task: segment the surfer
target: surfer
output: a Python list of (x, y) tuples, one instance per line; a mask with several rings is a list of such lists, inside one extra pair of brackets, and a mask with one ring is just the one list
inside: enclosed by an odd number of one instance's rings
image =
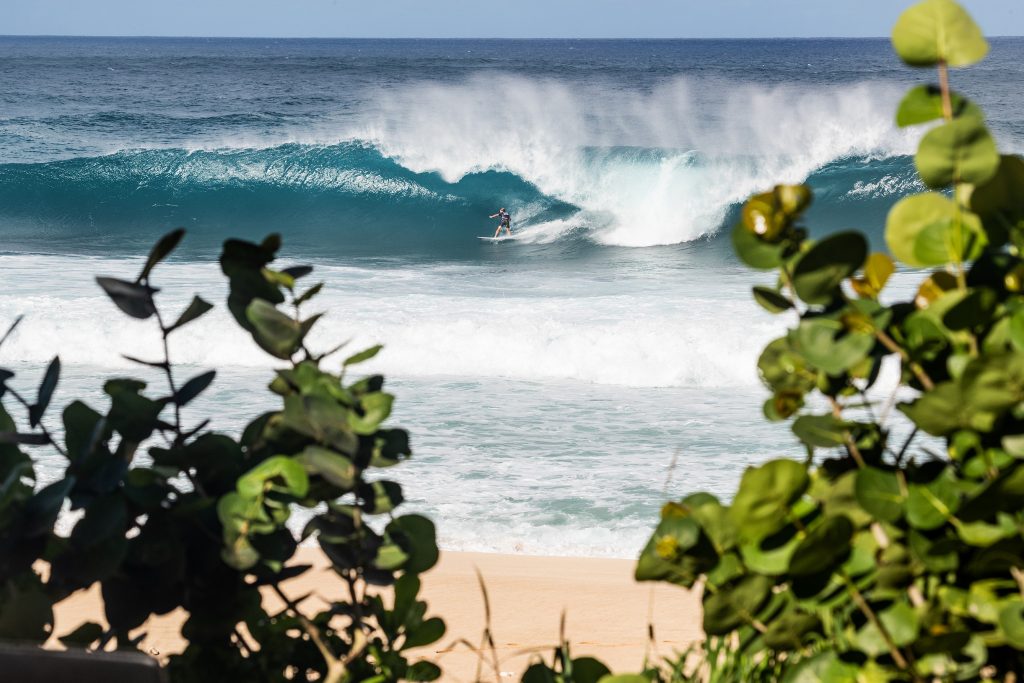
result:
[(489, 216), (489, 218), (500, 218), (500, 222), (493, 237), (497, 238), (503, 229), (511, 236), (510, 220), (511, 220), (510, 215), (503, 206), (497, 213)]

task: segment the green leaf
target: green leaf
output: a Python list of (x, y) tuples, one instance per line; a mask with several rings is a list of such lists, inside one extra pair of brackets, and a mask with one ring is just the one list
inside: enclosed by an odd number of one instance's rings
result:
[(1009, 336), (1016, 350), (1020, 351), (1024, 351), (1024, 307), (1020, 307), (1009, 317)]
[(309, 486), (308, 477), (304, 468), (297, 460), (287, 456), (280, 455), (269, 458), (250, 470), (237, 480), (237, 490), (242, 496), (250, 498), (258, 498), (268, 491), (275, 491), (299, 498), (305, 497)]
[(762, 270), (768, 270), (776, 268), (782, 263), (782, 255), (784, 251), (785, 245), (767, 242), (746, 228), (743, 224), (739, 223), (734, 228), (732, 234), (732, 240), (735, 251), (740, 260), (751, 268)]
[(988, 288), (980, 287), (971, 290), (963, 298), (948, 309), (942, 317), (943, 324), (951, 331), (970, 330), (991, 324), (992, 315), (998, 303), (996, 292)]
[(703, 600), (704, 612), (703, 625), (706, 634), (710, 636), (727, 635), (738, 627), (751, 621), (769, 597), (773, 582), (767, 577), (759, 575), (752, 575), (744, 578), (733, 587), (721, 588), (716, 593), (706, 593)]
[(1011, 599), (1002, 608), (999, 613), (999, 626), (1008, 643), (1018, 650), (1024, 650), (1024, 603), (1019, 599)]
[(180, 406), (188, 404), (210, 385), (216, 376), (216, 371), (208, 371), (190, 379), (183, 386), (178, 389), (173, 398), (174, 403)]
[(782, 683), (868, 683), (859, 679), (860, 668), (857, 664), (841, 660), (835, 651), (827, 650), (808, 658), (798, 658), (795, 664), (791, 667), (787, 667)]
[(814, 389), (816, 380), (816, 371), (810, 368), (805, 358), (794, 349), (788, 336), (774, 340), (767, 345), (758, 360), (758, 369), (762, 380), (768, 388), (777, 393), (787, 392), (801, 396)]
[(444, 636), (445, 630), (445, 625), (442, 619), (435, 617), (424, 621), (416, 628), (407, 634), (406, 639), (400, 648), (404, 650), (425, 646), (435, 642)]
[(980, 29), (967, 12), (957, 3), (952, 0), (925, 0), (904, 11), (895, 24), (892, 34), (892, 43), (899, 57), (907, 64), (913, 66), (933, 66), (943, 62), (953, 67), (963, 67), (977, 62), (984, 58), (988, 51), (988, 44)]
[(375, 481), (363, 484), (360, 488), (359, 494), (363, 501), (363, 508), (370, 514), (384, 514), (392, 511), (404, 501), (401, 487), (397, 482), (389, 481)]
[(411, 665), (406, 673), (405, 678), (410, 681), (433, 681), (439, 679), (442, 674), (441, 669), (435, 664), (426, 660), (416, 662)]
[(766, 310), (772, 313), (780, 313), (793, 308), (793, 303), (787, 297), (777, 290), (762, 286), (755, 286), (753, 289), (753, 295), (756, 302)]
[(739, 489), (730, 508), (730, 514), (740, 531), (741, 536), (753, 540), (760, 540), (785, 526), (789, 506), (803, 494), (809, 483), (805, 466), (792, 460), (773, 460), (759, 467), (747, 468), (742, 477)]
[(962, 182), (980, 185), (993, 178), (999, 168), (1000, 156), (994, 140), (981, 119), (974, 117), (964, 117), (950, 121), (930, 130), (922, 140), (914, 160), (924, 184), (934, 189), (944, 188), (953, 183)]
[(346, 358), (342, 365), (346, 367), (360, 363), (375, 357), (384, 346), (378, 344)]
[(802, 255), (796, 263), (792, 276), (794, 289), (799, 297), (808, 304), (823, 305), (830, 303), (836, 295), (842, 282), (856, 272), (864, 263), (867, 257), (868, 249), (867, 240), (858, 232), (841, 232), (829, 236), (818, 242)]
[(919, 267), (944, 265), (951, 261), (960, 260), (974, 250), (970, 249), (982, 239), (980, 218), (970, 212), (958, 210), (956, 203), (944, 196), (933, 191), (903, 198), (893, 208), (887, 217), (885, 237), (890, 250), (897, 259), (909, 265)]
[(328, 449), (317, 446), (308, 446), (295, 458), (309, 474), (321, 476), (333, 485), (345, 491), (353, 490), (358, 475), (358, 471), (355, 465), (349, 458)]
[(959, 386), (953, 382), (942, 382), (913, 402), (900, 404), (897, 408), (909, 417), (918, 427), (935, 436), (943, 436), (966, 424), (967, 420), (962, 414), (963, 398)]
[(37, 398), (35, 404), (29, 409), (30, 421), (30, 425), (33, 427), (37, 426), (42, 417), (49, 405), (58, 382), (61, 369), (61, 365), (59, 356), (53, 358), (48, 366), (37, 392)]
[(748, 570), (762, 574), (777, 576), (781, 576), (786, 573), (791, 559), (800, 541), (795, 527), (790, 523), (783, 530), (756, 542), (744, 542), (739, 547), (742, 559)]
[(690, 516), (671, 516), (662, 518), (648, 542), (642, 551), (635, 570), (635, 576), (638, 581), (665, 581), (686, 587), (692, 587), (702, 573), (718, 562), (711, 549), (709, 559), (701, 554), (692, 554), (688, 552), (696, 546), (700, 538), (700, 525)]
[[(918, 637), (918, 616), (912, 607), (905, 603), (899, 602), (878, 613), (879, 620), (897, 647), (903, 647), (913, 642)], [(855, 642), (859, 649), (872, 657), (878, 657), (888, 652), (889, 648), (884, 636), (875, 624), (869, 621), (857, 632)]]
[(895, 265), (891, 257), (887, 254), (875, 252), (869, 255), (865, 263), (863, 277), (856, 278), (850, 283), (859, 296), (875, 299), (883, 289), (891, 276), (895, 271)]
[(834, 448), (843, 445), (846, 440), (846, 433), (851, 424), (841, 420), (830, 414), (824, 415), (803, 415), (796, 419), (792, 426), (793, 433), (805, 444), (812, 447)]
[(873, 334), (859, 331), (848, 331), (842, 321), (821, 317), (803, 319), (795, 331), (791, 331), (792, 347), (812, 365), (833, 376), (840, 376), (865, 359), (875, 345), (875, 338)]
[(595, 658), (589, 657), (580, 657), (572, 660), (572, 677), (573, 683), (597, 683), (603, 678), (610, 675), (610, 671), (605, 665)]
[(312, 286), (301, 295), (295, 299), (295, 305), (298, 306), (307, 302), (317, 295), (322, 289), (325, 283), (321, 282)]
[(403, 568), (407, 575), (425, 572), (435, 566), (439, 558), (439, 552), (436, 541), (436, 530), (432, 521), (420, 515), (410, 514), (395, 518), (388, 525), (386, 529), (388, 534), (397, 537), (408, 556)]
[(356, 434), (370, 435), (376, 432), (379, 426), (390, 414), (394, 398), (392, 395), (382, 392), (375, 392), (364, 395), (360, 400), (360, 405), (364, 414), (361, 415), (354, 411), (348, 413), (348, 424)]
[(246, 310), (246, 315), (253, 328), (254, 338), (263, 349), (274, 356), (283, 359), (288, 359), (297, 349), (301, 336), (300, 324), (280, 311), (272, 304), (265, 300), (257, 298), (252, 300)]
[(207, 302), (198, 296), (194, 296), (188, 307), (181, 314), (174, 324), (169, 327), (167, 331), (170, 332), (183, 326), (197, 319), (212, 309), (213, 305)]
[(155, 307), (151, 296), (159, 290), (148, 286), (109, 277), (97, 277), (96, 281), (118, 308), (128, 315), (138, 319), (147, 319), (155, 313)]
[[(900, 103), (896, 117), (897, 126), (904, 127), (924, 123), (944, 118), (944, 114), (940, 87), (933, 85), (919, 85), (910, 90)], [(969, 116), (983, 118), (983, 112), (974, 104), (956, 93), (950, 93), (952, 113), (954, 117)]]
[(795, 577), (807, 577), (833, 570), (845, 560), (850, 551), (850, 542), (855, 528), (848, 518), (843, 515), (828, 516), (819, 524), (808, 531), (806, 536), (799, 544), (790, 560), (789, 573)]
[(1002, 156), (997, 173), (987, 182), (976, 187), (971, 195), (970, 202), (972, 211), (979, 215), (989, 236), (989, 241), (996, 245), (1003, 245), (1011, 232), (1024, 230), (1024, 159), (1018, 156)]
[(802, 647), (806, 637), (812, 633), (820, 631), (822, 624), (818, 617), (796, 609), (792, 609), (769, 621), (768, 630), (764, 635), (765, 644), (769, 647), (778, 651), (796, 650)]
[(959, 494), (951, 470), (947, 469), (932, 481), (924, 484), (911, 483), (908, 488), (908, 497), (906, 507), (907, 520), (912, 527), (924, 530), (936, 529), (944, 524), (955, 514), (959, 507)]
[(856, 472), (855, 493), (857, 501), (862, 508), (882, 521), (891, 522), (896, 522), (903, 514), (905, 499), (901, 492), (896, 473), (871, 467), (866, 467)]

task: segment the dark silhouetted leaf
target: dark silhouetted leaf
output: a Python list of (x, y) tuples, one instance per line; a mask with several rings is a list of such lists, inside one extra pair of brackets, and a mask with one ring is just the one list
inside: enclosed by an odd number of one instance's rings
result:
[(148, 278), (152, 270), (156, 265), (167, 257), (177, 246), (185, 234), (184, 228), (178, 228), (160, 238), (160, 239), (151, 251), (143, 268), (136, 282), (140, 282)]
[(140, 319), (147, 319), (155, 313), (155, 307), (151, 296), (159, 290), (148, 286), (108, 277), (97, 277), (96, 281), (111, 299), (123, 312), (132, 317)]
[(173, 399), (176, 404), (180, 406), (184, 406), (190, 402), (209, 386), (216, 376), (216, 371), (208, 371), (190, 379), (181, 387), (177, 391)]

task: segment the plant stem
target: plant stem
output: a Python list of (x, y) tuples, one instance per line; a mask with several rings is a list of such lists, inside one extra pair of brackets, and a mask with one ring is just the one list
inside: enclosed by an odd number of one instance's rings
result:
[[(846, 446), (849, 453), (856, 463), (858, 467), (862, 469), (866, 467), (864, 459), (849, 430), (844, 429), (843, 434)], [(842, 416), (842, 408), (838, 402), (834, 397), (828, 397), (832, 407), (833, 416), (840, 420)]]
[(910, 445), (917, 434), (920, 428), (915, 426), (911, 433), (905, 441), (899, 452), (896, 455), (896, 466), (901, 466), (903, 458)]
[[(40, 416), (38, 427), (44, 436), (46, 436), (52, 446), (64, 457), (69, 458), (66, 450), (54, 439), (52, 435), (43, 424)], [(5, 390), (27, 409), (30, 409), (31, 405), (15, 390), (8, 386)]]
[(876, 338), (890, 351), (899, 355), (904, 362), (911, 368), (918, 380), (925, 389), (929, 391), (935, 388), (934, 383), (919, 364), (911, 360), (909, 354), (896, 343), (884, 330), (876, 329), (875, 334)]
[(182, 435), (180, 407), (175, 399), (177, 390), (173, 375), (173, 371), (169, 351), (169, 345), (168, 341), (169, 333), (168, 329), (164, 324), (159, 311), (154, 302), (154, 310), (156, 319), (160, 329), (164, 354), (164, 362), (163, 366), (174, 404), (176, 444), (180, 443)]
[(948, 121), (953, 119), (951, 96), (949, 84), (948, 67), (947, 63), (942, 59), (938, 65), (940, 88), (942, 101), (943, 113), (944, 118)]
[(839, 575), (846, 585), (854, 602), (862, 613), (878, 630), (886, 644), (893, 659), (899, 668), (910, 673), (911, 679), (917, 683), (922, 680), (910, 666), (907, 659), (901, 651), (895, 644), (889, 632), (852, 581), (845, 571), (840, 571)]
[(327, 665), (327, 674), (324, 680), (329, 683), (336, 683), (341, 680), (347, 671), (342, 661), (337, 658), (331, 650), (328, 644), (323, 638), (320, 631), (299, 609), (297, 604), (286, 595), (277, 583), (272, 583), (272, 587), (276, 593), (298, 620), (305, 631), (322, 655)]

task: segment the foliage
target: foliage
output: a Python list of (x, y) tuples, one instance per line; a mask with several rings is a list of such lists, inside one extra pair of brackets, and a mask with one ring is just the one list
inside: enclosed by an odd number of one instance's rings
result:
[[(9, 384), (14, 373), (0, 369), (0, 621), (0, 638), (43, 641), (52, 633), (54, 604), (98, 582), (108, 628), (89, 622), (61, 639), (71, 645), (131, 648), (142, 638), (130, 635), (150, 617), (181, 608), (189, 615), (181, 631), (188, 648), (169, 659), (172, 679), (184, 681), (262, 680), (380, 681), (437, 679), (441, 671), (430, 662), (409, 663), (405, 651), (437, 641), (445, 633), (442, 620), (426, 616), (426, 604), (418, 599), (419, 576), (439, 558), (432, 522), (420, 516), (395, 513), (404, 498), (399, 484), (370, 475), (411, 456), (407, 432), (383, 427), (393, 404), (380, 375), (346, 382), (348, 368), (373, 356), (380, 347), (354, 354), (330, 372), (327, 353), (313, 351), (306, 341), (320, 314), (305, 316), (305, 308), (323, 283), (298, 292), (297, 282), (313, 270), (307, 266), (271, 270), (280, 242), (274, 234), (259, 244), (229, 239), (219, 261), (230, 284), (229, 311), (260, 347), (284, 363), (269, 385), (283, 405), (240, 426), (237, 438), (208, 429), (209, 419), (189, 424), (185, 408), (216, 379), (212, 370), (183, 381), (171, 360), (168, 341), (213, 307), (199, 296), (173, 321), (158, 307), (152, 272), (178, 245), (185, 231), (179, 230), (162, 237), (135, 279), (97, 278), (98, 284), (125, 315), (154, 322), (163, 342), (162, 359), (127, 358), (161, 375), (166, 386), (152, 390), (139, 379), (114, 378), (103, 385), (110, 407), (100, 411), (77, 399), (63, 408), (63, 439), (56, 435), (49, 408), (61, 372), (58, 358), (47, 368), (35, 398), (24, 396)], [(318, 610), (302, 606), (307, 596), (290, 596), (285, 582), (311, 568), (295, 562), (298, 539), (285, 525), (298, 507), (311, 512), (300, 538), (316, 538), (348, 593)], [(34, 464), (52, 449), (66, 465), (63, 477), (39, 487)], [(58, 517), (66, 507), (79, 517), (67, 537), (54, 532)], [(28, 412), (21, 430), (6, 409), (13, 402)], [(261, 596), (273, 591), (285, 607), (269, 612)], [(45, 579), (36, 566), (38, 559), (50, 564)]]
[[(967, 13), (951, 0), (926, 0), (903, 13), (893, 32), (893, 47), (908, 65), (937, 67), (939, 84), (913, 88), (899, 106), (899, 125), (929, 124), (914, 161), (928, 192), (901, 199), (888, 215), (885, 236), (891, 255), (908, 266), (926, 269), (913, 299), (886, 304), (882, 294), (897, 265), (888, 254), (873, 253), (861, 232), (842, 232), (813, 242), (800, 221), (812, 198), (809, 188), (782, 186), (748, 200), (732, 238), (740, 259), (752, 268), (778, 272), (777, 286), (754, 288), (755, 301), (773, 313), (791, 316), (795, 325), (765, 348), (757, 367), (771, 395), (763, 409), (767, 420), (787, 421), (808, 452), (807, 461), (775, 460), (746, 470), (730, 505), (702, 492), (668, 503), (635, 571), (638, 579), (702, 586), (706, 635), (728, 639), (751, 661), (785, 660), (786, 682), (1016, 680), (1024, 671), (1024, 325), (1024, 159), (999, 155), (980, 108), (949, 89), (949, 67), (966, 66), (983, 58), (988, 45)], [(889, 358), (899, 364), (899, 382), (891, 389), (879, 385), (881, 365)]]

